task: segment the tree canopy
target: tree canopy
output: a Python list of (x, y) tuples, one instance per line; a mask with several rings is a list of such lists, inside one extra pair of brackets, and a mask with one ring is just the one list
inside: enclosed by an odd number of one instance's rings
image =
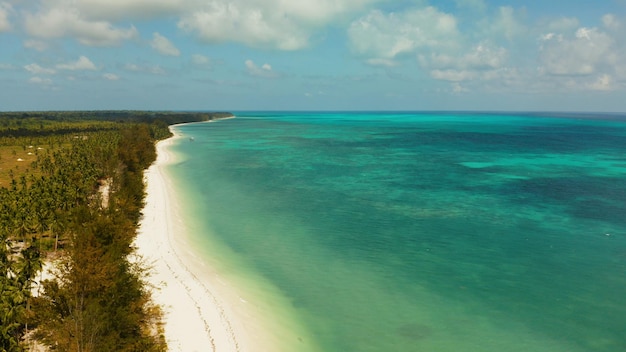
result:
[[(0, 351), (22, 351), (27, 348), (23, 337), (30, 331), (35, 331), (35, 337), (52, 351), (165, 351), (165, 342), (160, 332), (160, 316), (158, 308), (153, 306), (142, 278), (146, 269), (129, 261), (144, 199), (143, 171), (156, 159), (154, 142), (169, 136), (168, 124), (201, 121), (230, 116), (228, 113), (111, 112), (64, 112), (0, 113)], [(56, 279), (44, 281), (38, 295), (33, 294), (32, 289), (45, 257), (56, 257)], [(101, 186), (106, 183), (109, 187), (106, 195)]]

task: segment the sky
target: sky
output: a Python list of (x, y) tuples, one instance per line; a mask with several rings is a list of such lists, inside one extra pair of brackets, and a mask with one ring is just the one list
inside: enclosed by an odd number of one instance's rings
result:
[(626, 0), (509, 0), (193, 0), (0, 0), (0, 111), (61, 110), (216, 110), (233, 111), (256, 110), (445, 110), (626, 112)]

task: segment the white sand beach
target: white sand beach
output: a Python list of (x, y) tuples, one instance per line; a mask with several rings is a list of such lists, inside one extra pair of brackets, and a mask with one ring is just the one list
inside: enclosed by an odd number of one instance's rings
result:
[(238, 351), (277, 351), (281, 349), (276, 340), (268, 336), (265, 332), (268, 328), (259, 318), (260, 314), (255, 311), (254, 303), (242, 298), (224, 278), (202, 261), (187, 242), (181, 220), (177, 213), (176, 198), (168, 179), (164, 177), (162, 167), (173, 161), (165, 149), (172, 139), (157, 143), (158, 159), (146, 172), (147, 192), (146, 203), (136, 242), (137, 253), (151, 268), (151, 274), (147, 280), (153, 288), (153, 300), (164, 310), (164, 326), (166, 340), (170, 351), (217, 351), (221, 352)]

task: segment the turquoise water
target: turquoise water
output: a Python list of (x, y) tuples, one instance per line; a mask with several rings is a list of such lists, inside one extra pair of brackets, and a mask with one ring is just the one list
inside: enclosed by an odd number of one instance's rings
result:
[(209, 256), (214, 242), (228, 247), (241, 265), (231, 270), (250, 271), (266, 279), (282, 292), (314, 340), (301, 343), (326, 351), (626, 351), (626, 116), (466, 114), (304, 113), (240, 113), (236, 119), (174, 127), (183, 136), (171, 148), (184, 159), (168, 171), (187, 198), (188, 212), (203, 230), (196, 233)]

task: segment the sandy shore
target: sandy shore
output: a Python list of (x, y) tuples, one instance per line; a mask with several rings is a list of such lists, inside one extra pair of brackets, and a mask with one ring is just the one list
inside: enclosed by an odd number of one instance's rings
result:
[(164, 311), (165, 336), (170, 351), (217, 351), (221, 352), (236, 351), (276, 351), (280, 349), (272, 338), (265, 338), (263, 323), (258, 317), (252, 304), (241, 297), (238, 293), (221, 275), (210, 268), (202, 261), (186, 241), (183, 224), (177, 213), (178, 209), (176, 198), (168, 179), (163, 174), (163, 166), (173, 162), (172, 157), (165, 149), (172, 139), (157, 143), (158, 160), (144, 173), (147, 184), (147, 198), (139, 231), (136, 241), (137, 253), (152, 269), (147, 281), (153, 288), (153, 299)]

